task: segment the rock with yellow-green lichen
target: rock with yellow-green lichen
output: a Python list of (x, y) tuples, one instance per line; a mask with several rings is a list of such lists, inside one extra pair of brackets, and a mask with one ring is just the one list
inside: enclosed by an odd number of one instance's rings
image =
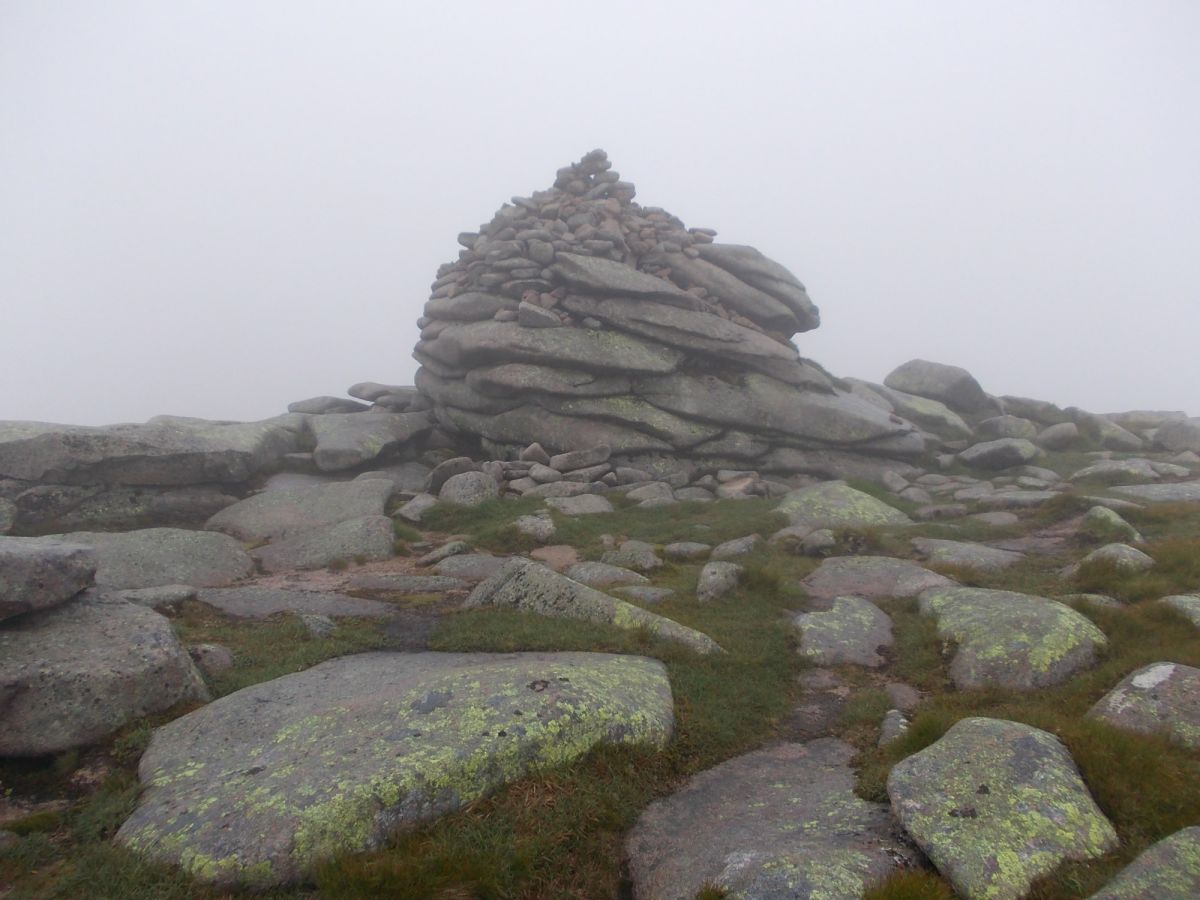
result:
[(1200, 628), (1200, 595), (1172, 595), (1161, 598), (1159, 602), (1169, 605), (1185, 616)]
[(1092, 895), (1091, 900), (1184, 900), (1200, 896), (1200, 826), (1183, 829), (1156, 843), (1143, 852), (1100, 892)]
[(1159, 662), (1144, 667), (1128, 675), (1094, 705), (1088, 715), (1108, 722), (1117, 727), (1140, 732), (1162, 732), (1188, 747), (1200, 749), (1200, 668), (1169, 662)]
[(886, 783), (893, 810), (903, 827), (962, 896), (1014, 900), (1025, 895), (1033, 881), (1065, 861), (1095, 859), (1118, 846), (1115, 829), (1092, 800), (1067, 749), (1051, 734), (1020, 723), (984, 718), (961, 719), (938, 741), (894, 766)]
[(519, 653), (515, 654), (369, 653), (331, 660), (306, 671), (245, 688), (158, 729), (140, 763), (139, 776), (145, 788), (137, 808), (117, 833), (117, 841), (146, 859), (178, 865), (202, 881), (261, 888), (303, 880), (315, 864), (338, 853), (375, 849), (396, 831), (462, 807), (536, 768), (572, 762), (600, 743), (665, 746), (673, 731), (673, 700), (664, 665), (651, 659), (592, 653)]
[(918, 537), (911, 540), (914, 550), (932, 564), (988, 571), (1006, 568), (1024, 561), (1025, 557), (1023, 553), (995, 548), (980, 543)]
[(919, 855), (905, 840), (897, 837), (885, 804), (865, 802), (854, 794), (855, 775), (849, 764), (855, 749), (840, 740), (826, 738), (803, 744), (781, 744), (738, 757), (694, 776), (680, 791), (648, 806), (626, 841), (630, 872), (636, 900), (689, 900), (707, 886), (716, 886), (735, 898), (821, 898), (825, 900), (857, 900), (869, 886), (885, 879), (895, 869), (914, 864)]
[(1106, 636), (1090, 620), (1062, 603), (1037, 596), (1005, 591), (963, 587), (943, 587), (930, 589), (920, 594), (920, 612), (935, 617), (940, 638), (957, 646), (949, 671), (954, 685), (960, 689), (991, 687), (1029, 690), (1057, 684), (1094, 663), (1098, 651), (1107, 644)]
[(878, 651), (891, 647), (893, 642), (891, 619), (875, 605), (861, 598), (849, 596), (834, 598), (832, 609), (822, 612), (803, 613), (794, 616), (793, 623), (801, 635), (800, 655), (818, 665), (852, 664), (873, 667), (883, 665), (887, 660)]
[(830, 481), (820, 483), (793, 491), (784, 496), (776, 510), (786, 516), (792, 525), (805, 525), (814, 528), (861, 528), (911, 524), (909, 517), (899, 510), (841, 481)]
[(858, 596), (867, 599), (900, 599), (914, 597), (929, 588), (955, 584), (949, 578), (926, 569), (912, 561), (879, 556), (841, 556), (825, 560), (800, 583), (812, 598), (827, 600), (844, 595)]
[(467, 607), (492, 606), (513, 608), (542, 615), (603, 623), (630, 630), (644, 629), (658, 637), (682, 643), (700, 653), (722, 652), (720, 646), (707, 635), (571, 579), (544, 566), (523, 558), (515, 558), (506, 563), (498, 573), (479, 585), (467, 600)]
[(312, 460), (321, 471), (341, 471), (370, 462), (430, 431), (433, 426), (432, 418), (425, 412), (407, 412), (403, 413), (375, 413), (368, 415), (357, 413), (337, 413), (310, 416), (308, 426), (316, 442)]

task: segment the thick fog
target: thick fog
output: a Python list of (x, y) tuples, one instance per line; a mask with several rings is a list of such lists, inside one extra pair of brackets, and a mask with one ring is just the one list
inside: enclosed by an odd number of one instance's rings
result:
[(899, 363), (918, 356), (968, 367), (990, 393), (1032, 396), (1102, 412), (1133, 408), (1200, 410), (1200, 6), (1193, 2), (768, 2), (446, 3), (160, 0), (0, 0), (0, 292), (4, 339), (0, 418), (102, 424), (164, 413), (242, 419), (277, 415), (292, 400), (335, 393), (362, 379), (411, 384), (416, 323), (438, 265), (457, 256), (456, 234), (488, 220), (504, 200), (550, 186), (556, 169), (601, 146), (644, 204), (664, 207), (691, 225), (717, 228), (720, 241), (753, 244), (797, 273), (822, 311), (822, 328), (795, 338), (801, 351), (838, 374), (878, 380)]

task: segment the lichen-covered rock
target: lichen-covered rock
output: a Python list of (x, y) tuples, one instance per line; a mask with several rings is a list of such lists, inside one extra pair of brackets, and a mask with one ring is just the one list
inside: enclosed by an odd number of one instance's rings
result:
[(953, 566), (988, 571), (1006, 568), (1024, 561), (1024, 553), (999, 549), (976, 543), (927, 538), (914, 538), (911, 543), (914, 549), (931, 564)]
[(571, 517), (582, 515), (589, 515), (613, 512), (614, 508), (608, 498), (595, 494), (581, 494), (576, 496), (554, 497), (546, 498), (546, 504), (563, 515)]
[(1181, 830), (1157, 842), (1145, 850), (1100, 891), (1092, 895), (1091, 900), (1182, 900), (1200, 896), (1200, 827), (1189, 827)]
[(231, 583), (254, 572), (253, 562), (236, 540), (229, 536), (212, 532), (164, 528), (115, 533), (77, 532), (32, 539), (49, 543), (72, 543), (92, 548), (97, 562), (95, 582), (98, 586), (119, 589), (154, 587), (165, 585), (219, 586)]
[(1080, 525), (1080, 532), (1091, 538), (1108, 542), (1128, 542), (1141, 543), (1143, 539), (1140, 533), (1118, 513), (1106, 507), (1097, 505), (1089, 509)]
[(992, 686), (1028, 691), (1060, 683), (1074, 673), (1093, 664), (1098, 651), (1108, 643), (1106, 637), (1090, 620), (1063, 604), (1046, 598), (1013, 592), (964, 587), (931, 588), (920, 596), (920, 612), (936, 618), (939, 637), (957, 645), (949, 670), (952, 681), (959, 690)]
[(713, 561), (705, 564), (699, 575), (696, 591), (697, 601), (704, 603), (711, 602), (724, 596), (736, 588), (743, 570), (740, 565), (725, 561)]
[(1092, 707), (1088, 714), (1122, 728), (1140, 732), (1162, 732), (1188, 747), (1200, 749), (1200, 669), (1170, 662), (1158, 662), (1142, 668), (1128, 675)]
[(371, 561), (391, 558), (394, 552), (394, 529), (392, 520), (386, 516), (376, 515), (343, 521), (329, 526), (303, 531), (252, 551), (252, 555), (267, 573), (271, 573), (297, 569), (321, 568), (335, 562)]
[(591, 587), (602, 588), (616, 585), (649, 584), (649, 579), (633, 570), (604, 562), (587, 561), (571, 565), (565, 573), (568, 578)]
[(55, 753), (97, 742), (134, 719), (166, 710), (183, 701), (207, 701), (208, 693), (186, 650), (179, 644), (169, 620), (149, 608), (115, 598), (93, 588), (61, 605), (6, 621), (0, 631), (0, 697), (4, 726), (0, 731), (0, 756), (37, 756)]
[(911, 524), (911, 520), (902, 512), (865, 493), (851, 487), (842, 481), (829, 481), (798, 489), (784, 496), (775, 510), (786, 516), (792, 525), (805, 525), (814, 529), (827, 528), (860, 528)]
[(378, 848), (393, 832), (464, 806), (535, 768), (569, 763), (599, 743), (665, 745), (673, 730), (672, 696), (664, 667), (652, 659), (589, 653), (447, 654), (372, 653), (335, 659), (299, 673), (243, 689), (158, 729), (140, 763), (139, 776), (146, 787), (137, 808), (117, 833), (117, 841), (147, 859), (178, 865), (202, 881), (261, 888), (297, 881), (333, 854)]
[(459, 506), (473, 507), (499, 496), (499, 486), (492, 476), (483, 472), (466, 472), (450, 476), (442, 486), (438, 495), (440, 501)]
[(321, 471), (339, 471), (352, 468), (375, 460), (423, 435), (432, 429), (433, 421), (427, 412), (406, 413), (340, 413), (312, 416), (309, 420), (309, 427), (315, 439), (314, 462)]
[(604, 554), (602, 561), (608, 564), (642, 572), (654, 571), (662, 566), (662, 561), (658, 556), (653, 545), (643, 541), (635, 540), (627, 540), (622, 542), (617, 549), (608, 551)]
[(1078, 568), (1089, 564), (1100, 563), (1110, 564), (1119, 571), (1129, 573), (1147, 570), (1155, 565), (1154, 558), (1136, 548), (1123, 543), (1109, 543), (1089, 553), (1076, 565), (1065, 570), (1068, 576), (1073, 576)]
[(1037, 458), (1041, 453), (1038, 447), (1028, 440), (1017, 438), (1002, 438), (995, 440), (977, 443), (958, 454), (958, 459), (969, 467), (988, 470), (1001, 470), (1028, 463)]
[(806, 591), (814, 599), (831, 600), (837, 596), (851, 595), (873, 600), (911, 598), (930, 588), (955, 584), (951, 579), (930, 571), (911, 561), (887, 557), (865, 556), (845, 556), (826, 559), (800, 583)]
[(1172, 595), (1161, 598), (1160, 602), (1167, 604), (1181, 613), (1193, 622), (1196, 626), (1200, 628), (1200, 595)]
[(700, 653), (721, 652), (721, 647), (707, 635), (608, 595), (529, 560), (514, 558), (505, 564), (498, 573), (480, 584), (467, 600), (467, 607), (492, 606), (517, 609), (542, 615), (605, 623), (629, 630), (645, 629), (657, 637), (682, 643)]
[(92, 583), (97, 566), (93, 551), (86, 546), (0, 536), (0, 621), (23, 613), (59, 605), (77, 594)]
[(800, 655), (818, 665), (850, 664), (874, 667), (882, 666), (887, 660), (878, 651), (892, 646), (891, 620), (885, 613), (869, 601), (856, 597), (837, 597), (829, 611), (797, 614), (792, 622), (800, 633)]
[(1052, 734), (1019, 723), (983, 718), (960, 719), (939, 741), (894, 766), (886, 784), (892, 808), (903, 827), (962, 896), (1015, 900), (1024, 896), (1034, 879), (1066, 861), (1098, 858), (1118, 845), (1117, 835), (1088, 792), (1069, 753)]
[(240, 501), (216, 514), (206, 524), (207, 530), (218, 531), (248, 542), (273, 541), (353, 519), (383, 515), (388, 501), (396, 488), (390, 480), (370, 479), (335, 483), (302, 485), (263, 492)]
[(1200, 481), (1191, 481), (1168, 484), (1125, 485), (1111, 487), (1111, 491), (1125, 497), (1152, 502), (1193, 502), (1200, 501)]
[(895, 869), (916, 863), (914, 849), (895, 835), (885, 806), (860, 799), (854, 793), (854, 773), (849, 764), (855, 749), (842, 741), (826, 738), (803, 744), (780, 744), (740, 756), (696, 775), (679, 792), (653, 803), (644, 811), (625, 843), (636, 900), (690, 900), (706, 887), (715, 886), (735, 898), (825, 898), (829, 900), (857, 900), (867, 888), (885, 879)]

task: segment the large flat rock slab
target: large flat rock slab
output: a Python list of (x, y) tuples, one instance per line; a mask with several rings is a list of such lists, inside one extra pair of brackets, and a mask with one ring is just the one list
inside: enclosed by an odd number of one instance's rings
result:
[(1022, 562), (1025, 558), (1024, 554), (1014, 551), (999, 549), (978, 543), (918, 537), (911, 540), (914, 550), (931, 564), (951, 566), (986, 571), (999, 570)]
[(1037, 596), (1005, 591), (960, 587), (933, 588), (920, 595), (920, 612), (936, 617), (939, 636), (957, 645), (949, 670), (952, 681), (959, 690), (994, 686), (1028, 691), (1057, 684), (1095, 662), (1098, 651), (1108, 643), (1106, 637), (1089, 619), (1062, 603)]
[(305, 416), (289, 415), (257, 422), (233, 423), (161, 415), (145, 423), (94, 427), (32, 422), (0, 422), (0, 477), (55, 484), (176, 485), (243, 482), (278, 463), (284, 454), (305, 449)]
[(843, 595), (856, 596), (871, 600), (912, 598), (929, 588), (954, 585), (952, 580), (908, 560), (873, 556), (846, 556), (827, 558), (800, 583), (807, 593), (816, 600), (830, 600)]
[(146, 607), (90, 590), (64, 604), (9, 620), (0, 629), (0, 705), (4, 726), (0, 731), (0, 756), (33, 756), (55, 753), (97, 742), (132, 720), (168, 709), (181, 701), (207, 701), (208, 693), (186, 650), (179, 643), (168, 619)]
[(1200, 748), (1200, 668), (1169, 662), (1159, 662), (1144, 667), (1128, 675), (1094, 705), (1088, 715), (1108, 722), (1117, 727), (1145, 733), (1162, 732), (1187, 747)]
[(184, 529), (157, 528), (115, 533), (93, 532), (75, 532), (35, 539), (50, 542), (64, 542), (91, 547), (98, 563), (94, 581), (99, 586), (121, 589), (152, 587), (177, 584), (186, 584), (198, 587), (227, 585), (253, 573), (255, 564), (239, 542), (227, 535)]
[(208, 520), (205, 528), (224, 533), (248, 542), (279, 540), (321, 527), (363, 517), (384, 515), (387, 502), (395, 489), (394, 483), (386, 480), (369, 479), (360, 481), (301, 485), (265, 491), (227, 507)]
[(799, 489), (784, 496), (776, 510), (786, 516), (792, 525), (803, 525), (815, 528), (856, 528), (911, 524), (911, 519), (901, 511), (840, 481), (829, 481)]
[(460, 808), (536, 768), (570, 763), (599, 743), (665, 746), (673, 731), (673, 700), (663, 664), (644, 658), (591, 653), (425, 654), (371, 653), (335, 659), (299, 673), (240, 690), (157, 730), (139, 766), (139, 776), (146, 788), (136, 810), (120, 829), (116, 840), (148, 859), (179, 865), (202, 881), (261, 888), (301, 880), (318, 862), (338, 853), (376, 849), (395, 831)]
[(679, 642), (700, 653), (722, 652), (720, 646), (707, 635), (571, 579), (544, 566), (523, 558), (513, 558), (499, 572), (480, 584), (472, 593), (465, 604), (469, 607), (491, 606), (517, 609), (542, 615), (609, 624), (629, 630), (644, 629), (661, 638)]
[(894, 766), (886, 783), (893, 810), (903, 827), (962, 896), (1015, 900), (1025, 895), (1033, 880), (1067, 860), (1085, 860), (1099, 857), (1118, 846), (1116, 831), (1094, 802), (1066, 748), (1052, 734), (1018, 723), (986, 718), (969, 718), (959, 721), (938, 741)]
[(893, 643), (891, 618), (869, 601), (856, 597), (837, 597), (829, 611), (797, 614), (792, 622), (800, 634), (800, 655), (818, 665), (850, 664), (871, 667), (882, 666), (887, 660), (879, 651), (889, 649)]
[(1092, 896), (1090, 900), (1186, 900), (1200, 896), (1200, 827), (1189, 827), (1159, 841), (1144, 851), (1114, 879), (1100, 891)]
[(95, 555), (91, 548), (76, 544), (47, 542), (42, 540), (7, 537), (0, 537), (0, 621), (27, 612), (59, 605), (77, 594), (92, 583), (97, 567)]
[(394, 524), (387, 516), (371, 515), (301, 532), (252, 551), (252, 556), (266, 573), (320, 568), (335, 563), (374, 561), (390, 558), (394, 552)]
[(309, 427), (315, 441), (313, 460), (319, 470), (325, 472), (341, 471), (369, 463), (397, 449), (432, 429), (433, 419), (425, 412), (403, 413), (336, 413), (309, 417)]
[(382, 618), (394, 614), (395, 608), (380, 601), (358, 598), (334, 592), (307, 591), (253, 586), (205, 589), (197, 592), (197, 599), (233, 617), (262, 619), (277, 613), (291, 613), (297, 615), (311, 614), (328, 616), (333, 618), (354, 617)]
[(857, 900), (866, 888), (886, 878), (895, 868), (914, 862), (913, 848), (895, 835), (886, 806), (865, 801), (854, 795), (854, 774), (848, 763), (856, 751), (846, 743), (833, 739), (822, 739), (803, 744), (781, 744), (732, 759), (693, 777), (679, 792), (653, 803), (643, 812), (626, 843), (636, 900), (692, 900), (705, 886), (716, 886), (734, 897), (775, 898), (819, 898)]

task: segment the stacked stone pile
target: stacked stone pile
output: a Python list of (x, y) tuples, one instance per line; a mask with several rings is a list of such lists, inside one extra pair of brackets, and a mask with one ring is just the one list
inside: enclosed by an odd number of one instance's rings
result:
[(461, 234), (459, 259), (441, 267), (421, 320), (416, 385), (447, 432), (482, 442), (484, 452), (508, 460), (533, 441), (556, 453), (606, 444), (620, 462), (658, 454), (737, 466), (753, 459), (760, 470), (777, 472), (830, 471), (841, 461), (919, 455), (925, 443), (914, 426), (845, 390), (821, 368), (800, 358), (790, 336), (819, 326), (819, 315), (801, 283), (783, 267), (749, 247), (714, 243), (711, 229), (689, 229), (667, 212), (633, 203), (634, 187), (617, 176), (601, 150), (558, 172), (554, 187), (504, 206), (479, 232)]

